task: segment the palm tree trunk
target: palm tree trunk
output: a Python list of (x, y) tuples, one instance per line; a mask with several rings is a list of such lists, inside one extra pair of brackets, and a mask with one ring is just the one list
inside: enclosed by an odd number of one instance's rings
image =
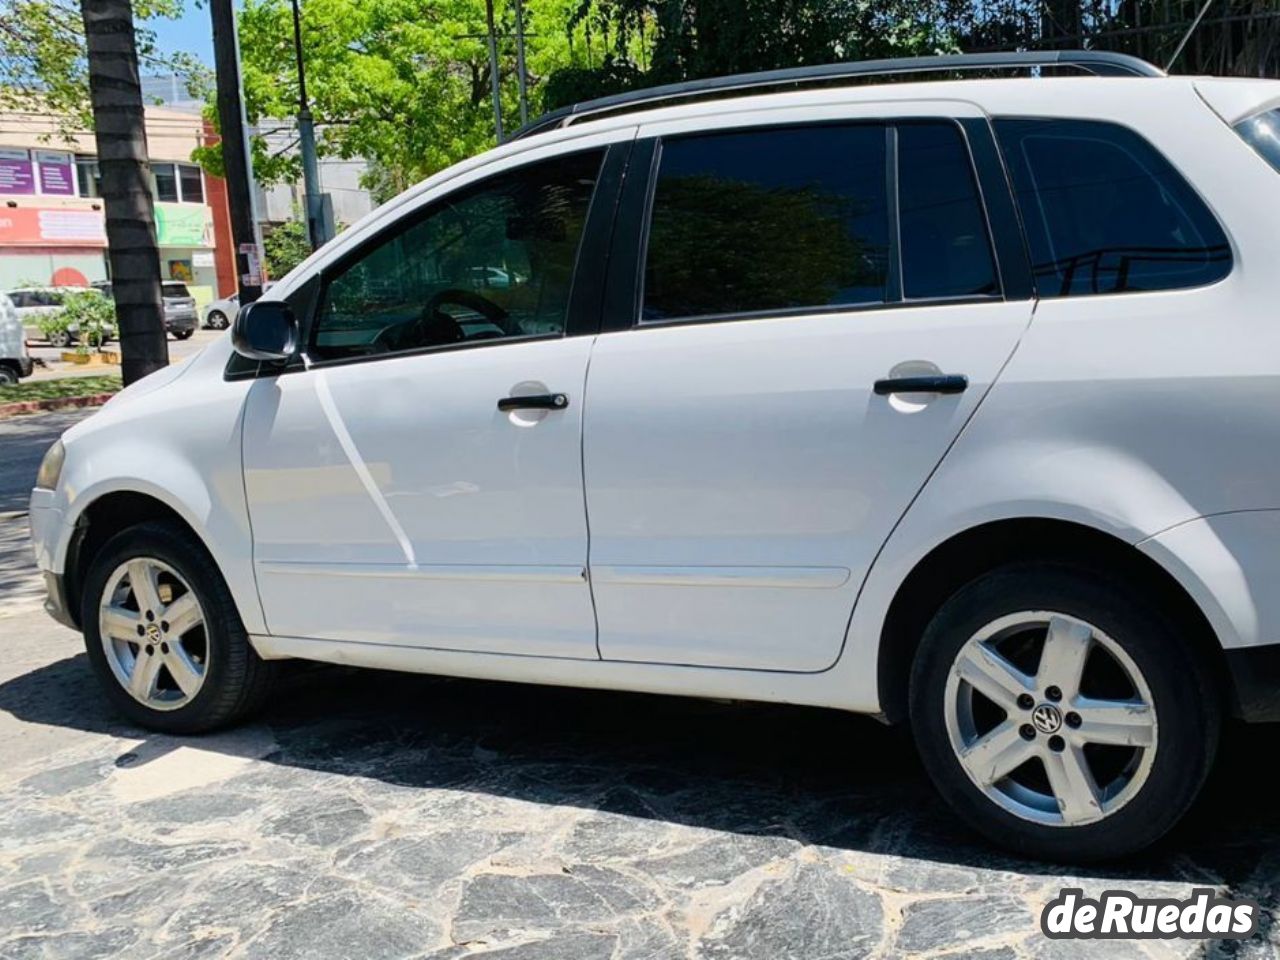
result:
[(90, 89), (105, 215), (112, 286), (117, 311), (124, 383), (129, 384), (168, 364), (167, 342), (163, 322), (160, 269), (151, 192), (143, 106), (136, 49), (131, 0), (82, 0), (82, 14), (87, 44)]

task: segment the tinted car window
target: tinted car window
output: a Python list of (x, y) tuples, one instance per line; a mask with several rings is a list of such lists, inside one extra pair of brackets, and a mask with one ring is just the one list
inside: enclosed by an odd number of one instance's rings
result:
[(172, 298), (183, 298), (190, 297), (189, 291), (185, 284), (181, 282), (162, 282), (162, 296)]
[(996, 127), (1026, 227), (1040, 297), (1052, 297), (1183, 288), (1211, 283), (1227, 275), (1232, 264), (1228, 241), (1217, 221), (1185, 180), (1159, 152), (1135, 132), (1121, 126), (1097, 121), (997, 119)]
[(885, 133), (882, 126), (849, 124), (760, 130), (676, 138), (664, 141), (653, 202), (646, 258), (643, 319), (650, 320), (878, 303), (888, 299), (888, 222)]
[(504, 174), (441, 201), (388, 237), (372, 244), (327, 284), (311, 352), (320, 360), (425, 348), (468, 342), (563, 334), (578, 248), (603, 153), (595, 151), (560, 157)]
[(900, 233), (904, 294), (907, 299), (971, 297), (997, 294), (996, 274), (985, 218), (966, 145), (958, 128), (948, 123), (902, 124), (898, 129)]

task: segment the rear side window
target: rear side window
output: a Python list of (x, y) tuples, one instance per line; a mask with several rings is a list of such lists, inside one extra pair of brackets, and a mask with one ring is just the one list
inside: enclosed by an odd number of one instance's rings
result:
[(675, 138), (663, 142), (653, 203), (646, 261), (642, 319), (657, 320), (881, 303), (889, 299), (889, 239), (885, 128), (874, 123), (755, 130)]
[(1231, 256), (1227, 239), (1213, 215), (1173, 166), (1143, 138), (1127, 128), (1099, 121), (1001, 119), (994, 122), (1024, 220), (1040, 297), (1055, 297), (1175, 289), (1210, 284), (1230, 273)]
[(1280, 173), (1280, 109), (1275, 109), (1250, 118), (1235, 125), (1237, 132), (1265, 159)]
[(904, 124), (898, 127), (899, 210), (904, 294), (906, 299), (962, 298), (998, 294), (995, 268), (983, 209), (974, 178), (968, 151), (959, 129), (951, 123)]

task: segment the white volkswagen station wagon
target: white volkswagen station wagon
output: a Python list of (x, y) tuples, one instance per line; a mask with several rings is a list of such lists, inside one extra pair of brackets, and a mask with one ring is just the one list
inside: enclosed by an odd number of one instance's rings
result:
[(241, 719), (263, 701), (278, 662), (290, 658), (445, 675), (823, 706), (910, 724), (928, 772), (960, 816), (991, 839), (1023, 853), (1061, 860), (1117, 856), (1154, 842), (1186, 812), (1209, 773), (1224, 719), (1280, 719), (1280, 82), (1174, 77), (1123, 55), (1059, 52), (853, 64), (711, 80), (581, 104), (539, 120), (507, 144), (436, 175), (358, 223), (238, 314), (230, 334), (193, 360), (135, 383), (52, 447), (40, 470), (29, 517), (53, 616), (79, 630), (109, 699), (133, 722), (169, 733), (201, 732)]

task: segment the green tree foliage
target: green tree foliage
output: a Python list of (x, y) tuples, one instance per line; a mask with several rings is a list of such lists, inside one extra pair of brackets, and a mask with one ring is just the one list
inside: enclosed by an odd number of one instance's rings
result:
[[(92, 129), (84, 26), (78, 0), (3, 0), (0, 4), (0, 110), (15, 111), (27, 110), (58, 117), (62, 131), (67, 135)], [(175, 18), (182, 13), (183, 0), (138, 0), (132, 5), (139, 25), (136, 31), (139, 63), (145, 72), (173, 72), (179, 74), (193, 90), (203, 90), (208, 84), (208, 70), (187, 54), (161, 55), (156, 49), (154, 32), (145, 27), (145, 22), (157, 18)]]
[[(971, 4), (966, 0), (655, 0), (584, 0), (570, 23), (596, 25), (597, 32), (613, 39), (604, 58), (592, 67), (560, 70), (547, 81), (546, 107), (551, 108), (585, 98), (664, 83), (728, 74), (868, 58), (956, 52), (956, 36), (949, 27)], [(648, 65), (636, 59), (637, 45), (648, 52)]]
[[(383, 200), (430, 174), (495, 144), (483, 0), (304, 0), (302, 22), (308, 90), (322, 156), (366, 159), (373, 165), (367, 184)], [(291, 118), (297, 114), (298, 86), (294, 58), (291, 8), (288, 0), (246, 0), (238, 19), (247, 115), (251, 123), (294, 135)], [(578, 0), (525, 0), (526, 57), (532, 110), (538, 113), (542, 80), (554, 69), (589, 65), (590, 47), (585, 24), (571, 24)], [(514, 48), (514, 5), (497, 0), (504, 121), (509, 131), (519, 125)], [(300, 173), (294, 142), (273, 152), (261, 136), (253, 143), (255, 174), (263, 184), (295, 179)], [(201, 152), (199, 159), (212, 173), (221, 169), (217, 148)]]
[(306, 226), (301, 220), (295, 219), (277, 226), (264, 236), (263, 243), (268, 276), (272, 279), (280, 279), (301, 262), (311, 253)]

